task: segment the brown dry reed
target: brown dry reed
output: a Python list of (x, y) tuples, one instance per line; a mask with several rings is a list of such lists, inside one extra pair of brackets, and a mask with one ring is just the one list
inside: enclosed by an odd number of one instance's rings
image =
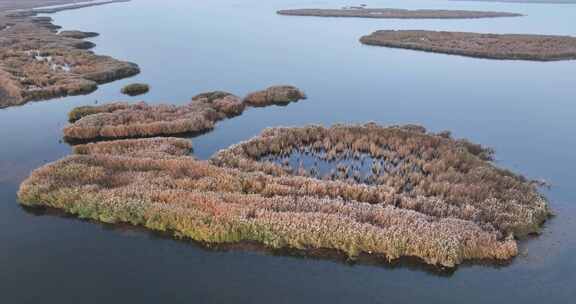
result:
[[(383, 127), (373, 124), (355, 126), (339, 125), (328, 128), (317, 126), (298, 128), (269, 128), (259, 136), (221, 151), (212, 158), (211, 163), (221, 166), (231, 167), (250, 172), (262, 172), (275, 176), (297, 175), (310, 176), (310, 171), (293, 169), (271, 161), (261, 161), (262, 157), (270, 155), (289, 155), (295, 151), (304, 152), (337, 162), (349, 157), (358, 158), (365, 154), (380, 161), (375, 162), (371, 171), (377, 173), (370, 176), (370, 185), (359, 185), (352, 174), (336, 174), (324, 178), (331, 180), (337, 179), (355, 185), (363, 195), (352, 195), (351, 199), (379, 204), (385, 203), (437, 217), (452, 217), (494, 227), (505, 235), (521, 237), (538, 232), (541, 224), (549, 215), (547, 203), (537, 191), (534, 183), (509, 171), (495, 167), (491, 162), (493, 151), (465, 140), (453, 140), (446, 132), (439, 135), (426, 133), (425, 129), (417, 126)], [(430, 201), (422, 200), (417, 203), (411, 199), (417, 197), (435, 198)]]

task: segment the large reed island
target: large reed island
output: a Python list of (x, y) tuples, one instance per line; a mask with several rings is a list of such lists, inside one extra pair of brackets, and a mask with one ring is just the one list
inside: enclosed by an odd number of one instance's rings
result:
[[(260, 136), (220, 152), (210, 161), (200, 161), (186, 155), (192, 146), (187, 140), (172, 138), (130, 139), (75, 146), (73, 155), (38, 169), (22, 184), (18, 194), (22, 205), (57, 208), (80, 217), (110, 223), (130, 223), (202, 242), (228, 244), (242, 242), (256, 242), (270, 248), (285, 248), (304, 250), (329, 249), (344, 253), (353, 259), (363, 253), (391, 261), (404, 257), (416, 257), (428, 264), (453, 267), (467, 260), (508, 260), (519, 253), (514, 237), (536, 231), (549, 214), (547, 203), (537, 192), (534, 185), (517, 175), (494, 167), (489, 161), (491, 151), (468, 142), (451, 139), (447, 134), (430, 134), (417, 127), (382, 127), (370, 124), (362, 126), (311, 127), (267, 130)], [(266, 155), (292, 153), (295, 149), (307, 149), (331, 151), (334, 159), (355, 151), (390, 162), (398, 162), (396, 173), (386, 173), (389, 177), (369, 183), (358, 182), (349, 178), (331, 178), (321, 179), (302, 173), (294, 173), (277, 164), (260, 160)]]
[(94, 54), (89, 49), (94, 47), (94, 43), (82, 39), (93, 37), (98, 33), (74, 31), (65, 31), (58, 33), (59, 26), (53, 24), (50, 17), (37, 17), (37, 13), (50, 13), (62, 10), (109, 3), (119, 1), (111, 1), (76, 5), (64, 8), (56, 8), (41, 10), (20, 11), (9, 13), (0, 13), (0, 108), (22, 104), (34, 100), (41, 100), (72, 95), (87, 94), (97, 89), (98, 85), (138, 74), (140, 70), (136, 64), (117, 60), (113, 58)]
[(345, 7), (340, 9), (324, 9), (314, 8), (294, 9), (280, 10), (276, 12), (281, 15), (300, 16), (333, 17), (379, 18), (380, 19), (469, 19), (523, 16), (520, 14), (515, 13), (480, 11), (454, 10), (445, 10), (423, 9), (413, 10), (403, 9), (381, 8), (349, 7)]
[[(291, 86), (275, 86), (262, 91), (249, 94), (244, 100), (230, 93), (218, 91), (203, 93), (193, 97), (191, 102), (182, 106), (170, 105), (152, 105), (142, 102), (134, 104), (122, 103), (116, 103), (93, 106), (85, 106), (73, 109), (69, 115), (69, 120), (74, 123), (64, 129), (65, 138), (69, 140), (86, 140), (102, 138), (110, 138), (144, 137), (190, 133), (202, 133), (213, 129), (216, 122), (242, 114), (247, 106), (264, 106), (276, 104), (284, 104), (297, 101), (305, 96), (301, 91)], [(260, 92), (264, 92), (263, 98), (256, 99), (252, 96), (262, 96)]]
[(453, 32), (418, 30), (380, 30), (359, 39), (363, 44), (388, 47), (409, 49), (490, 59), (526, 60), (539, 61), (551, 61), (576, 59), (576, 38), (568, 36), (536, 35), (528, 34), (491, 34), (460, 32)]
[[(536, 190), (534, 183), (509, 171), (495, 167), (491, 162), (493, 151), (465, 140), (453, 140), (448, 133), (428, 134), (424, 128), (417, 126), (390, 127), (386, 128), (373, 124), (359, 126), (338, 125), (331, 128), (316, 126), (300, 128), (274, 128), (266, 130), (262, 135), (219, 152), (212, 159), (213, 163), (221, 166), (237, 168), (248, 172), (261, 172), (275, 176), (300, 175), (326, 180), (339, 180), (355, 186), (359, 192), (370, 193), (364, 197), (352, 197), (356, 200), (380, 204), (388, 204), (437, 217), (450, 217), (474, 222), (482, 226), (490, 226), (497, 229), (504, 235), (522, 237), (539, 231), (539, 225), (549, 216), (546, 202)], [(285, 162), (290, 156), (296, 154), (300, 161)], [(321, 162), (330, 169), (319, 175)], [(410, 198), (435, 198), (414, 203)], [(269, 156), (280, 156), (280, 159), (270, 160)], [(309, 158), (308, 167), (302, 162)]]

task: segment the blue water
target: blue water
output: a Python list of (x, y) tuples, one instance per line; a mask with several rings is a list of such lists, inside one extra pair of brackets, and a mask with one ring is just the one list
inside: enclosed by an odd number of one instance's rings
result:
[[(250, 0), (194, 1), (190, 0), (138, 0), (130, 2), (62, 12), (52, 16), (64, 28), (98, 32), (96, 52), (139, 63), (143, 73), (133, 78), (105, 85), (93, 94), (34, 103), (0, 111), (0, 297), (4, 303), (416, 303), (503, 303), (570, 303), (576, 296), (576, 237), (572, 234), (576, 226), (576, 152), (576, 61), (543, 63), (519, 61), (496, 61), (360, 45), (359, 37), (380, 29), (426, 29), (505, 33), (528, 33), (576, 35), (576, 5), (517, 4), (428, 0), (361, 1), (373, 7), (477, 9), (525, 13), (527, 17), (471, 20), (377, 20), (276, 16), (278, 8), (333, 7), (360, 4), (346, 1)], [(240, 95), (275, 84), (294, 84), (306, 92), (309, 99), (284, 107), (250, 109), (239, 117), (219, 123), (215, 131), (193, 139), (195, 155), (206, 159), (217, 150), (258, 134), (264, 127), (374, 121), (384, 124), (418, 123), (433, 131), (450, 130), (455, 137), (464, 137), (496, 149), (497, 164), (533, 178), (544, 178), (554, 186), (546, 193), (557, 216), (547, 224), (541, 236), (521, 243), (522, 254), (506, 267), (466, 265), (447, 277), (431, 273), (419, 267), (402, 266), (391, 268), (379, 265), (350, 265), (336, 261), (296, 258), (249, 251), (211, 251), (189, 243), (162, 238), (141, 231), (101, 225), (50, 215), (38, 216), (21, 208), (15, 199), (19, 182), (34, 168), (67, 155), (71, 148), (60, 140), (68, 111), (77, 105), (123, 100), (186, 104), (194, 94), (209, 90), (225, 90)], [(121, 86), (135, 81), (149, 83), (153, 90), (142, 97), (131, 98), (120, 95)]]

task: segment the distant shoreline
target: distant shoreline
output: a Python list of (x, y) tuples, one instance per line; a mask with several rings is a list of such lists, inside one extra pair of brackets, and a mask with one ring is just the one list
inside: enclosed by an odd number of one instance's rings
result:
[(449, 1), (460, 2), (485, 2), (504, 3), (508, 3), (529, 4), (576, 4), (576, 0), (549, 0), (551, 1), (543, 0), (451, 0)]
[(93, 4), (93, 6), (97, 2), (103, 2), (99, 0), (84, 0), (80, 2), (76, 0), (4, 0), (0, 5), (0, 12), (7, 12), (21, 10), (26, 10), (39, 9), (57, 6), (75, 5), (84, 4)]
[(387, 8), (369, 8), (361, 6), (362, 7), (351, 7), (336, 9), (321, 9), (315, 8), (293, 9), (280, 10), (276, 13), (280, 15), (297, 16), (332, 17), (345, 18), (363, 18), (386, 19), (471, 19), (486, 18), (509, 17), (518, 17), (523, 16), (522, 14), (503, 12), (464, 10), (421, 9), (415, 10)]

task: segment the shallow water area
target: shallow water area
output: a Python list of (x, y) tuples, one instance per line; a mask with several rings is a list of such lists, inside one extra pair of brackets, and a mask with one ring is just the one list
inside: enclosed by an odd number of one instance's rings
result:
[[(52, 16), (63, 29), (99, 32), (101, 36), (89, 39), (97, 44), (95, 52), (138, 63), (143, 70), (139, 76), (104, 85), (92, 94), (40, 102), (0, 110), (0, 292), (6, 303), (58, 302), (63, 303), (141, 302), (250, 303), (313, 303), (373, 303), (468, 302), (569, 303), (576, 295), (572, 282), (576, 279), (576, 239), (571, 232), (576, 229), (575, 152), (576, 106), (576, 61), (549, 63), (487, 60), (361, 45), (357, 39), (378, 29), (415, 29), (568, 35), (576, 36), (576, 5), (524, 4), (427, 0), (362, 1), (370, 7), (465, 9), (524, 13), (526, 17), (468, 20), (376, 20), (279, 16), (274, 13), (280, 9), (314, 7), (335, 8), (356, 3), (342, 1), (256, 0), (191, 1), (185, 0), (137, 0), (133, 1), (61, 12)], [(247, 251), (211, 251), (189, 243), (162, 238), (139, 230), (127, 230), (51, 215), (38, 215), (22, 209), (15, 200), (19, 182), (33, 169), (69, 154), (70, 146), (62, 141), (62, 129), (67, 123), (67, 112), (74, 107), (121, 100), (184, 104), (200, 91), (224, 90), (240, 96), (274, 84), (293, 84), (307, 93), (308, 99), (285, 107), (251, 108), (238, 117), (221, 122), (213, 132), (193, 138), (194, 155), (205, 160), (218, 150), (259, 134), (265, 127), (340, 123), (421, 124), (434, 132), (450, 130), (455, 138), (464, 138), (496, 149), (497, 164), (535, 179), (547, 179), (552, 185), (551, 191), (543, 190), (557, 216), (548, 222), (540, 236), (521, 242), (521, 255), (505, 266), (465, 265), (449, 276), (439, 276), (418, 267), (401, 266), (390, 268), (373, 265), (350, 265), (329, 260), (305, 259)], [(133, 98), (121, 95), (120, 88), (133, 81), (151, 84), (150, 93)]]

